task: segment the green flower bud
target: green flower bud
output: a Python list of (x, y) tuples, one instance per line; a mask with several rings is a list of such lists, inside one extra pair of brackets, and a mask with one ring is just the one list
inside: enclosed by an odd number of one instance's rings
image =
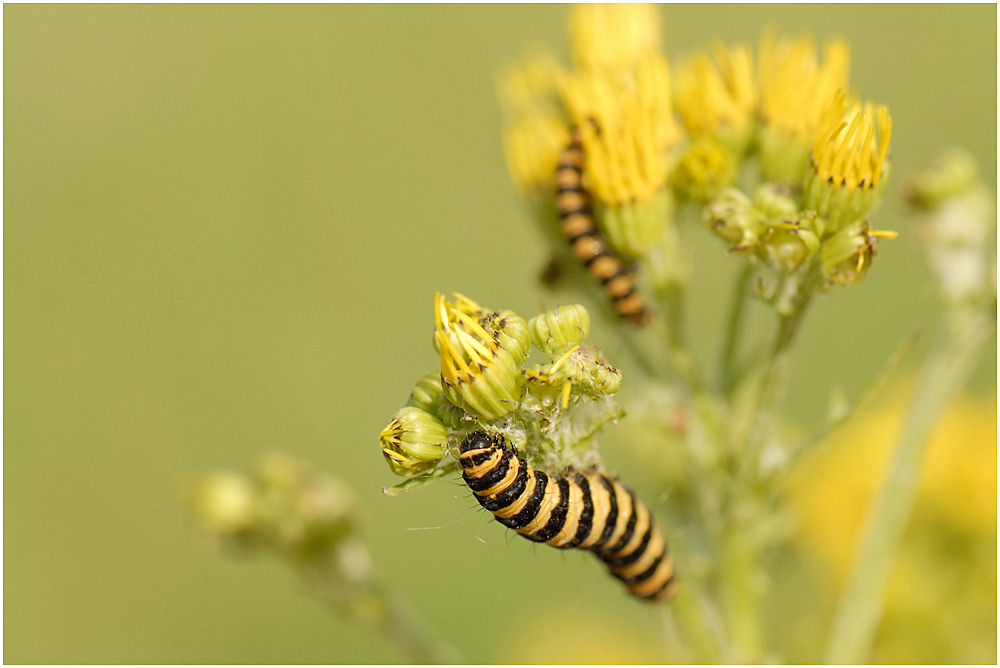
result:
[(721, 190), (732, 183), (736, 173), (736, 162), (731, 153), (713, 138), (705, 136), (695, 141), (682, 156), (675, 167), (671, 178), (675, 189), (682, 197), (701, 202), (707, 201)]
[(866, 275), (872, 259), (877, 252), (876, 238), (895, 238), (896, 233), (892, 232), (871, 230), (867, 221), (859, 221), (838, 232), (824, 242), (820, 253), (823, 275), (831, 284), (848, 285), (862, 280)]
[[(501, 345), (469, 312), (469, 307), (460, 300), (452, 305), (439, 294), (435, 298), (436, 339), (441, 358), (441, 376), (444, 396), (452, 403), (475, 417), (486, 420), (493, 420), (504, 416), (517, 409), (523, 389), (523, 379), (516, 357)], [(519, 339), (513, 336), (507, 345), (521, 345)], [(464, 300), (478, 309), (477, 304)]]
[(754, 207), (747, 196), (739, 190), (730, 187), (719, 193), (703, 210), (703, 220), (714, 232), (725, 239), (736, 243), (735, 250), (752, 250), (757, 247), (761, 238), (767, 231), (766, 216)]
[(533, 343), (548, 355), (550, 359), (554, 360), (585, 339), (589, 332), (590, 324), (590, 317), (588, 311), (583, 306), (576, 304), (560, 306), (553, 310), (532, 318), (528, 325)]
[(439, 372), (429, 372), (418, 380), (410, 394), (407, 405), (417, 408), (429, 413), (436, 415), (438, 414), (438, 406), (442, 391), (442, 386)]
[[(607, 395), (614, 394), (619, 390), (622, 377), (621, 371), (611, 365), (596, 346), (588, 344), (583, 346), (571, 356), (565, 365), (567, 376), (573, 379), (581, 393), (590, 396)], [(575, 373), (575, 369), (579, 369), (579, 373)]]
[(955, 148), (949, 148), (918, 172), (906, 187), (907, 199), (913, 206), (924, 209), (932, 209), (947, 200), (971, 191), (978, 184), (978, 169), (974, 159), (967, 151)]
[(526, 321), (511, 310), (500, 310), (483, 317), (479, 324), (489, 333), (493, 336), (495, 342), (514, 357), (516, 363), (519, 364), (525, 360), (531, 351), (531, 340)]
[(554, 396), (561, 395), (563, 408), (568, 407), (570, 397), (573, 393), (590, 397), (614, 394), (620, 387), (622, 375), (620, 371), (609, 364), (597, 347), (591, 344), (584, 344), (570, 349), (552, 364), (541, 366), (537, 365), (526, 373), (531, 385), (530, 391), (535, 397), (540, 399), (543, 407), (549, 407)]
[(769, 183), (759, 187), (755, 193), (753, 204), (755, 208), (769, 218), (789, 218), (794, 217), (798, 214), (799, 208), (790, 188), (782, 185)]
[(433, 415), (419, 408), (408, 406), (400, 410), (379, 436), (382, 451), (391, 469), (398, 475), (410, 475), (433, 467), (447, 453), (448, 433), (441, 421)]
[(820, 249), (820, 234), (816, 231), (823, 228), (823, 220), (816, 218), (814, 213), (808, 212), (801, 216), (795, 217), (785, 222), (775, 223), (771, 225), (761, 247), (764, 255), (772, 264), (791, 270), (798, 268)]
[(603, 230), (612, 246), (627, 258), (644, 257), (661, 238), (666, 227), (672, 218), (674, 207), (673, 197), (667, 188), (662, 188), (647, 199), (598, 206), (597, 210)]

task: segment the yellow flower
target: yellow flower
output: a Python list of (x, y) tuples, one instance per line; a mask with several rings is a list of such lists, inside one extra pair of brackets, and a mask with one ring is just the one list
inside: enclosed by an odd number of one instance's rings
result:
[(574, 65), (580, 69), (621, 71), (633, 68), (641, 58), (658, 51), (661, 39), (658, 7), (650, 4), (576, 4), (571, 11), (569, 19), (570, 46)]
[(766, 125), (788, 136), (810, 143), (819, 125), (838, 92), (847, 86), (849, 70), (849, 47), (842, 40), (834, 40), (826, 45), (822, 66), (818, 61), (814, 41), (807, 36), (792, 41), (784, 39), (778, 40), (772, 31), (763, 33), (758, 52), (758, 72), (760, 91), (760, 107), (762, 119)]
[(680, 61), (677, 70), (676, 100), (678, 110), (689, 132), (695, 137), (707, 135), (717, 138), (738, 157), (742, 155), (750, 138), (750, 133), (756, 101), (751, 51), (741, 44), (729, 50), (721, 43), (713, 44), (714, 64), (706, 54), (698, 53), (693, 58)]
[(650, 55), (640, 59), (631, 78), (614, 77), (606, 72), (593, 71), (565, 77), (562, 86), (564, 100), (572, 121), (578, 127), (586, 156), (586, 170), (601, 222), (611, 244), (626, 257), (642, 257), (660, 240), (671, 216), (674, 204), (666, 186), (671, 153), (680, 141), (682, 131), (671, 113), (669, 65), (663, 56)]
[[(831, 435), (819, 451), (801, 467), (791, 482), (788, 493), (797, 522), (796, 542), (828, 565), (838, 583), (843, 583), (848, 575), (867, 510), (877, 488), (884, 481), (888, 463), (906, 406), (908, 393), (898, 388), (881, 406), (861, 413)], [(931, 434), (925, 457), (914, 515), (926, 531), (928, 515), (963, 534), (976, 535), (996, 530), (997, 487), (996, 466), (996, 395), (979, 399), (963, 397), (945, 414)]]
[(493, 420), (508, 414), (518, 407), (523, 387), (523, 381), (517, 361), (512, 353), (501, 346), (497, 339), (480, 324), (479, 319), (489, 315), (486, 310), (462, 295), (455, 294), (456, 302), (451, 304), (440, 294), (435, 294), (435, 340), (441, 356), (441, 376), (444, 394), (451, 403), (480, 419)]
[(806, 36), (795, 40), (777, 39), (773, 32), (764, 32), (758, 51), (759, 110), (762, 126), (758, 137), (761, 162), (765, 176), (768, 180), (789, 184), (799, 184), (808, 166), (808, 156), (820, 125), (839, 92), (847, 87), (849, 68), (849, 50), (846, 42), (835, 40), (827, 44), (822, 64), (818, 60), (815, 43)]
[(813, 146), (809, 170), (803, 184), (805, 205), (827, 219), (829, 233), (834, 233), (847, 225), (861, 220), (877, 202), (883, 188), (888, 169), (887, 158), (892, 127), (892, 121), (885, 106), (876, 106), (868, 102), (862, 106), (858, 101), (839, 94), (831, 106), (818, 131)]
[(892, 121), (885, 106), (875, 106), (869, 102), (863, 106), (856, 100), (849, 100), (841, 93), (832, 105), (818, 131), (813, 147), (812, 166), (820, 180), (836, 183), (850, 191), (857, 189), (867, 190), (877, 187), (883, 175), (892, 129)]
[(665, 185), (668, 176), (667, 149), (679, 142), (680, 134), (671, 112), (669, 75), (669, 65), (664, 57), (649, 57), (641, 63), (634, 82), (623, 83), (603, 72), (590, 72), (564, 78), (562, 89), (564, 99), (573, 123), (579, 128), (587, 157), (587, 167), (594, 195), (602, 202), (610, 206), (621, 206), (635, 201), (647, 202)]
[(506, 121), (503, 135), (505, 155), (514, 184), (523, 197), (551, 192), (554, 188), (554, 177), (559, 155), (569, 142), (570, 133), (559, 107), (558, 84), (560, 69), (553, 56), (547, 52), (538, 52), (525, 58), (522, 62), (507, 69), (498, 82), (498, 93), (505, 111)]
[(521, 115), (506, 126), (503, 138), (504, 150), (508, 166), (514, 184), (522, 196), (550, 193), (554, 188), (554, 177), (559, 157), (569, 142), (570, 133), (561, 117), (554, 112), (538, 109)]

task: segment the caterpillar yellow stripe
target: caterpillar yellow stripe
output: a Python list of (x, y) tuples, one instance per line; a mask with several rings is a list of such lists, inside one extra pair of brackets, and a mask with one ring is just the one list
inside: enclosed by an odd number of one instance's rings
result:
[(533, 469), (510, 448), (502, 435), (477, 431), (468, 435), (461, 444), (459, 458), (463, 468), (463, 478), (482, 507), (491, 512), (498, 521), (530, 540), (564, 549), (577, 548), (592, 551), (628, 589), (633, 595), (652, 601), (666, 601), (673, 595), (676, 585), (673, 563), (664, 540), (648, 507), (627, 487), (618, 481), (595, 471), (581, 472), (570, 471), (567, 475), (551, 476)]
[(556, 204), (563, 234), (569, 243), (575, 256), (586, 268), (590, 274), (600, 282), (619, 316), (628, 322), (638, 325), (646, 323), (651, 319), (643, 298), (637, 291), (634, 271), (625, 264), (604, 239), (595, 223), (590, 194), (583, 185), (583, 170), (585, 163), (585, 155), (579, 130), (573, 128), (569, 143), (560, 155), (556, 175)]

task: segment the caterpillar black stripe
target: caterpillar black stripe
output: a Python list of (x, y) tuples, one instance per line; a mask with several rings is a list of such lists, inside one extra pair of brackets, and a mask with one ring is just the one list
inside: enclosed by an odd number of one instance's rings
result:
[(590, 194), (583, 185), (582, 175), (585, 162), (585, 155), (579, 130), (573, 128), (570, 142), (560, 155), (556, 175), (557, 190), (556, 200), (562, 231), (571, 246), (573, 254), (602, 285), (618, 315), (628, 322), (639, 325), (647, 323), (650, 317), (643, 298), (637, 291), (635, 274), (621, 259), (603, 238), (595, 223)]
[(477, 431), (466, 436), (460, 447), (460, 459), (463, 469), (463, 477), (482, 507), (491, 512), (499, 522), (531, 540), (564, 549), (577, 548), (590, 550), (607, 565), (613, 575), (624, 583), (632, 594), (653, 601), (663, 601), (671, 598), (676, 586), (673, 563), (664, 540), (648, 507), (627, 487), (616, 480), (595, 471), (569, 473), (561, 476), (551, 476), (533, 469), (509, 447), (503, 435)]

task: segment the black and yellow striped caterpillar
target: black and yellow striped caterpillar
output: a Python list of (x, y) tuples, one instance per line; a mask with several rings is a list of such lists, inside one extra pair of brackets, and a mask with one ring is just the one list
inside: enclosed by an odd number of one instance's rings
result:
[(562, 232), (570, 244), (574, 255), (601, 284), (609, 297), (617, 314), (626, 321), (638, 325), (646, 323), (651, 319), (643, 298), (637, 291), (634, 271), (627, 266), (603, 238), (595, 223), (590, 194), (583, 185), (583, 168), (586, 161), (580, 131), (573, 127), (570, 142), (560, 155), (556, 175), (556, 203), (561, 223)]
[(625, 583), (631, 594), (653, 601), (664, 601), (671, 597), (676, 587), (673, 563), (664, 540), (648, 507), (620, 482), (595, 471), (581, 472), (572, 471), (560, 476), (551, 476), (533, 469), (510, 448), (502, 435), (478, 431), (468, 435), (461, 444), (459, 458), (463, 468), (463, 477), (482, 507), (491, 512), (499, 522), (530, 540), (565, 549), (578, 548), (590, 550), (607, 565), (613, 575)]

